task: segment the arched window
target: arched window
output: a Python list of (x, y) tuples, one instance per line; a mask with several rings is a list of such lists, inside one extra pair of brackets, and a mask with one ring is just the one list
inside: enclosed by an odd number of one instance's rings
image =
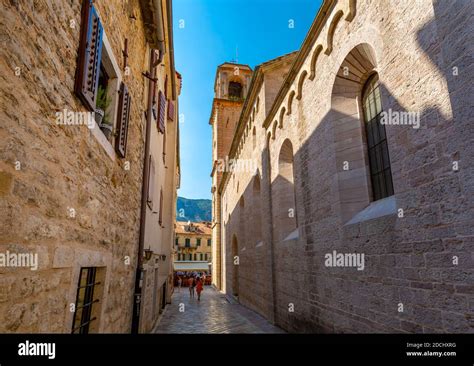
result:
[(273, 208), (274, 228), (274, 239), (278, 242), (288, 239), (290, 234), (293, 234), (297, 228), (297, 222), (295, 189), (295, 185), (293, 163), (293, 147), (290, 140), (286, 139), (281, 147), (278, 159), (278, 174), (272, 183), (272, 202), (274, 202)]
[(373, 200), (376, 201), (393, 195), (394, 193), (388, 147), (385, 128), (380, 122), (382, 110), (378, 74), (374, 73), (367, 81), (364, 86), (362, 93), (362, 105), (366, 132), (370, 174), (371, 180)]
[(261, 211), (260, 178), (258, 171), (254, 178), (253, 183), (253, 194), (252, 211), (251, 215), (252, 219), (252, 232), (253, 240), (255, 241), (255, 245), (262, 241), (262, 230), (261, 225), (262, 225), (261, 221), (262, 213)]
[(242, 86), (239, 82), (231, 81), (229, 84), (228, 91), (229, 99), (241, 99), (242, 97)]

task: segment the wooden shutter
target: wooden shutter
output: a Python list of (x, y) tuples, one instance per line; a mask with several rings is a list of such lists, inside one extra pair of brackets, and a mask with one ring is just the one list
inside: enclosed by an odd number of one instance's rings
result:
[(165, 123), (166, 103), (166, 99), (163, 93), (160, 90), (159, 94), (158, 99), (159, 106), (158, 104), (158, 128), (160, 132), (164, 133), (165, 129)]
[(150, 154), (148, 163), (149, 165), (149, 173), (147, 199), (147, 203), (150, 209), (153, 210), (153, 199), (154, 187), (155, 167), (155, 166), (153, 158)]
[(75, 86), (75, 93), (89, 110), (94, 111), (96, 104), (96, 98), (99, 79), (101, 58), (102, 46), (103, 28), (100, 20), (91, 0), (84, 0), (82, 8), (81, 30), (76, 73)]
[(174, 108), (174, 104), (170, 99), (168, 102), (168, 119), (172, 121), (174, 120), (174, 112), (175, 114)]
[(119, 93), (119, 101), (117, 117), (117, 133), (116, 144), (115, 148), (120, 157), (124, 158), (126, 154), (127, 141), (129, 120), (130, 116), (131, 97), (127, 87), (122, 81)]
[(163, 157), (163, 161), (165, 164), (166, 156), (166, 133), (167, 132), (163, 133), (163, 149), (162, 153)]
[(163, 193), (161, 189), (160, 192), (160, 198), (159, 215), (159, 224), (162, 225), (162, 221), (163, 215), (162, 216), (163, 210)]

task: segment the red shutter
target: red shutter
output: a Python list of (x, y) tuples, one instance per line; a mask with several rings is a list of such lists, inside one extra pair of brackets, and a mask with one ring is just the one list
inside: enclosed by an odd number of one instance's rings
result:
[(147, 203), (150, 209), (153, 210), (153, 199), (154, 187), (155, 167), (155, 166), (153, 158), (150, 154), (149, 159), (149, 173), (148, 186), (147, 199)]
[(164, 133), (165, 131), (165, 123), (166, 103), (166, 99), (163, 93), (160, 90), (158, 101), (159, 105), (158, 116), (158, 128), (160, 132)]
[(98, 15), (92, 3), (92, 0), (84, 0), (82, 8), (82, 14), (80, 40), (78, 55), (78, 60), (76, 73), (75, 86), (74, 90), (77, 95), (89, 110), (94, 111), (96, 103), (96, 91), (98, 86), (102, 47), (103, 28)]
[(124, 158), (126, 154), (127, 141), (129, 120), (130, 115), (131, 97), (126, 86), (122, 81), (119, 93), (119, 103), (117, 117), (117, 131), (116, 146), (116, 150), (120, 157)]
[(174, 115), (175, 111), (174, 108), (174, 104), (170, 99), (168, 102), (168, 119), (172, 121), (174, 121)]

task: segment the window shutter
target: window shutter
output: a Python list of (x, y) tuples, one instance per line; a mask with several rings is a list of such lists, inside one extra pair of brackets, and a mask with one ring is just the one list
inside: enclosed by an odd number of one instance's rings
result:
[(165, 123), (166, 103), (166, 99), (163, 93), (160, 90), (159, 95), (159, 100), (158, 123), (158, 128), (160, 132), (164, 133), (165, 129)]
[(160, 194), (160, 198), (159, 215), (159, 224), (162, 225), (162, 220), (163, 204), (163, 193), (161, 189)]
[(174, 104), (170, 99), (168, 102), (168, 119), (172, 121), (174, 120)]
[(166, 99), (168, 98), (168, 91), (167, 93), (168, 87), (167, 89), (168, 83), (168, 75), (165, 76), (164, 90), (164, 94)]
[(122, 81), (119, 93), (119, 103), (117, 117), (117, 133), (116, 144), (115, 148), (120, 157), (124, 158), (126, 154), (127, 141), (129, 120), (130, 114), (131, 97), (127, 87)]
[(153, 158), (150, 154), (149, 159), (149, 173), (148, 186), (147, 199), (147, 203), (150, 209), (153, 210), (153, 197), (154, 187), (155, 167), (155, 166)]
[(82, 10), (80, 41), (78, 56), (78, 60), (75, 83), (75, 93), (81, 100), (89, 110), (94, 111), (96, 104), (96, 99), (100, 70), (102, 46), (103, 28), (96, 10), (92, 4), (92, 0), (84, 0)]
[(163, 153), (162, 151), (163, 159), (164, 164), (166, 161), (166, 133), (167, 132), (163, 133)]

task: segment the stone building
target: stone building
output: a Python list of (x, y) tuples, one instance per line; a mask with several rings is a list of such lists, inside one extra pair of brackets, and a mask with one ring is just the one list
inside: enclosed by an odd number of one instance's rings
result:
[[(0, 36), (0, 136), (0, 332), (48, 332), (81, 333), (147, 331), (158, 317), (160, 302), (170, 301), (165, 285), (170, 278), (172, 241), (179, 170), (177, 108), (180, 80), (174, 69), (171, 15), (171, 1), (163, 0), (155, 2), (134, 0), (120, 1), (2, 1)], [(21, 266), (11, 259), (25, 257)], [(28, 265), (37, 260), (37, 266)]]
[(210, 273), (210, 264), (212, 260), (212, 231), (210, 222), (176, 222), (175, 227), (174, 269), (175, 272), (205, 272)]
[[(472, 2), (427, 0), (390, 2), (361, 0), (325, 0), (298, 52), (262, 64), (255, 69), (244, 102), (235, 107), (221, 102), (217, 87), (211, 120), (214, 144), (220, 152), (213, 154), (213, 222), (215, 226), (214, 284), (221, 290), (290, 332), (474, 332), (473, 240), (474, 228), (473, 129), (470, 125), (473, 113), (472, 97), (474, 84)], [(217, 159), (225, 157), (237, 163), (215, 179)], [(241, 169), (240, 161), (252, 161), (251, 169)], [(248, 74), (250, 67), (236, 65)], [(226, 82), (217, 76), (215, 84)]]

